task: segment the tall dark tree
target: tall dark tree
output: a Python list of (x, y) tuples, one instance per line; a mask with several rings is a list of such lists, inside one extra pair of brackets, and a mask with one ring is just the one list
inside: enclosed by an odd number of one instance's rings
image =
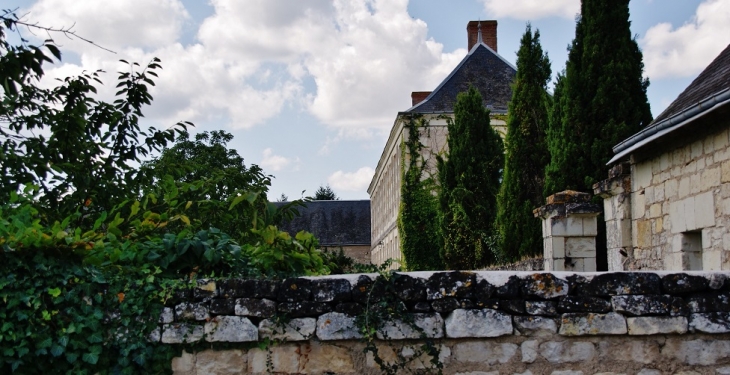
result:
[(543, 203), (544, 170), (549, 160), (546, 138), (550, 100), (547, 90), (547, 84), (551, 75), (550, 61), (541, 48), (539, 29), (533, 34), (529, 23), (522, 38), (517, 60), (517, 73), (513, 88), (513, 95), (509, 107), (507, 126), (505, 160), (502, 183), (498, 200), (497, 226), (499, 233), (499, 250), (500, 260), (513, 261), (521, 257), (539, 254), (542, 250), (542, 238), (540, 220), (533, 217), (532, 210)]
[(551, 124), (549, 147), (551, 155), (551, 162), (546, 169), (546, 181), (544, 193), (548, 195), (566, 189), (590, 191), (592, 184), (607, 177), (607, 163), (613, 154), (612, 147), (651, 122), (652, 118), (646, 92), (649, 80), (642, 78), (643, 67), (642, 54), (630, 31), (628, 0), (582, 0), (581, 15), (577, 22), (575, 39), (569, 49), (569, 55), (560, 100), (554, 103), (561, 107), (555, 110), (561, 116), (554, 116), (556, 121)]
[(499, 135), (490, 125), (489, 110), (485, 108), (480, 94), (476, 88), (470, 87), (467, 92), (458, 94), (454, 110), (454, 120), (448, 122), (448, 158), (438, 158), (438, 168), (440, 188), (439, 197), (441, 212), (441, 228), (444, 242), (442, 258), (447, 269), (473, 269), (494, 262), (494, 255), (489, 244), (494, 234), (494, 221), (496, 214), (496, 199), (499, 189), (501, 170), (504, 164), (504, 152), (502, 140)]
[(329, 185), (324, 186), (320, 185), (320, 187), (316, 190), (314, 196), (310, 199), (317, 200), (339, 200), (339, 198)]

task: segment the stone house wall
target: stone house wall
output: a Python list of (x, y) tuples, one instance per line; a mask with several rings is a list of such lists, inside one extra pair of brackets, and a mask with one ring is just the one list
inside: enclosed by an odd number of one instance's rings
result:
[(709, 131), (665, 152), (641, 159), (634, 154), (630, 175), (617, 173), (613, 177), (613, 186), (605, 188), (614, 191), (604, 204), (607, 224), (609, 256), (609, 270), (729, 270), (730, 266), (730, 149), (728, 126)]
[[(408, 310), (375, 329), (378, 358), (390, 364), (403, 363), (405, 372), (418, 370), (435, 373), (438, 363), (446, 375), (523, 374), (594, 374), (610, 372), (632, 374), (688, 374), (686, 370), (701, 374), (730, 374), (730, 274), (718, 273), (549, 273), (491, 271), (487, 272), (426, 272), (393, 274), (389, 281), (378, 275), (354, 275), (278, 280), (200, 280), (196, 289), (178, 292), (160, 318), (160, 328), (149, 337), (170, 345), (199, 342), (207, 343), (198, 351), (187, 351), (172, 361), (174, 374), (384, 374), (372, 353), (367, 353), (356, 320), (377, 299), (389, 296)], [(437, 361), (418, 350), (428, 339), (438, 350)], [(280, 341), (265, 348), (256, 343), (267, 339)]]

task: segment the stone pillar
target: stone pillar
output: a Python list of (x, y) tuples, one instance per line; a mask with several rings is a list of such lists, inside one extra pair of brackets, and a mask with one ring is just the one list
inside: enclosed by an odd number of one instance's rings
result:
[(629, 163), (621, 163), (610, 169), (608, 179), (597, 183), (593, 186), (594, 194), (604, 199), (604, 215), (606, 226), (608, 271), (623, 271), (632, 268), (627, 264), (633, 257), (631, 212), (631, 176)]
[(565, 271), (592, 272), (596, 271), (596, 251), (597, 217), (601, 211), (599, 206), (590, 202), (591, 194), (568, 190), (551, 195), (547, 199), (547, 204), (533, 211), (534, 215), (542, 219), (543, 243), (544, 253), (545, 271)]

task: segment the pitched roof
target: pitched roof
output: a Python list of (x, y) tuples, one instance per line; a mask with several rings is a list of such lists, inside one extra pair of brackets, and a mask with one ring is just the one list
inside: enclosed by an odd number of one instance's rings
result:
[(287, 222), (282, 223), (281, 229), (293, 235), (300, 231), (305, 230), (314, 234), (319, 241), (320, 245), (325, 246), (370, 245), (371, 228), (370, 211), (370, 200), (346, 201), (335, 200), (331, 201), (310, 201), (303, 207), (298, 208), (300, 215)]
[(729, 44), (668, 107), (645, 128), (613, 147), (615, 155), (607, 164), (612, 164), (634, 151), (666, 135), (686, 126), (701, 117), (730, 104), (730, 46)]
[(467, 91), (470, 85), (475, 86), (479, 91), (483, 99), (485, 107), (496, 113), (506, 113), (508, 109), (508, 103), (511, 99), (512, 93), (511, 85), (516, 75), (516, 68), (484, 43), (480, 42), (474, 45), (465, 57), (442, 83), (423, 101), (410, 108), (405, 112), (418, 113), (430, 113), (453, 112), (454, 105), (458, 94)]

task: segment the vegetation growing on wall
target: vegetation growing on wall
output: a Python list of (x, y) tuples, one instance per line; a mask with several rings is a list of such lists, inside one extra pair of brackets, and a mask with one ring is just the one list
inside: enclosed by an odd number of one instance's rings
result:
[(431, 175), (425, 175), (427, 164), (421, 152), (424, 146), (420, 141), (421, 131), (427, 128), (428, 122), (422, 115), (414, 114), (404, 117), (403, 121), (406, 138), (402, 144), (401, 165), (403, 164), (401, 190), (401, 198), (397, 222), (401, 248), (406, 269), (414, 271), (423, 270), (438, 270), (443, 268), (440, 255), (442, 245), (438, 222), (438, 201), (434, 193), (437, 187)]
[(484, 107), (480, 93), (472, 85), (467, 92), (458, 94), (454, 110), (454, 120), (448, 122), (448, 154), (446, 158), (438, 156), (438, 165), (440, 216), (440, 225), (444, 242), (442, 256), (446, 269), (475, 269), (493, 262), (495, 258), (493, 251), (494, 221), (496, 214), (496, 196), (499, 190), (501, 171), (504, 165), (504, 152), (502, 140), (499, 135), (490, 125), (489, 110)]
[(499, 234), (499, 261), (512, 262), (524, 257), (533, 256), (542, 253), (542, 236), (540, 220), (533, 217), (532, 209), (543, 205), (544, 168), (549, 161), (546, 138), (550, 98), (546, 88), (551, 75), (550, 62), (540, 44), (540, 34), (538, 29), (533, 34), (529, 23), (522, 38), (517, 60), (517, 73), (513, 88), (513, 94), (509, 109), (505, 142), (505, 163), (502, 182), (498, 199), (497, 225)]
[(592, 184), (607, 178), (607, 163), (613, 154), (612, 147), (651, 122), (652, 118), (646, 92), (649, 80), (642, 78), (643, 67), (642, 54), (631, 34), (630, 28), (628, 0), (583, 0), (581, 4), (581, 15), (576, 24), (576, 35), (571, 45), (564, 78), (556, 87), (556, 97), (548, 135), (551, 161), (546, 170), (545, 196), (567, 189), (591, 192)]

